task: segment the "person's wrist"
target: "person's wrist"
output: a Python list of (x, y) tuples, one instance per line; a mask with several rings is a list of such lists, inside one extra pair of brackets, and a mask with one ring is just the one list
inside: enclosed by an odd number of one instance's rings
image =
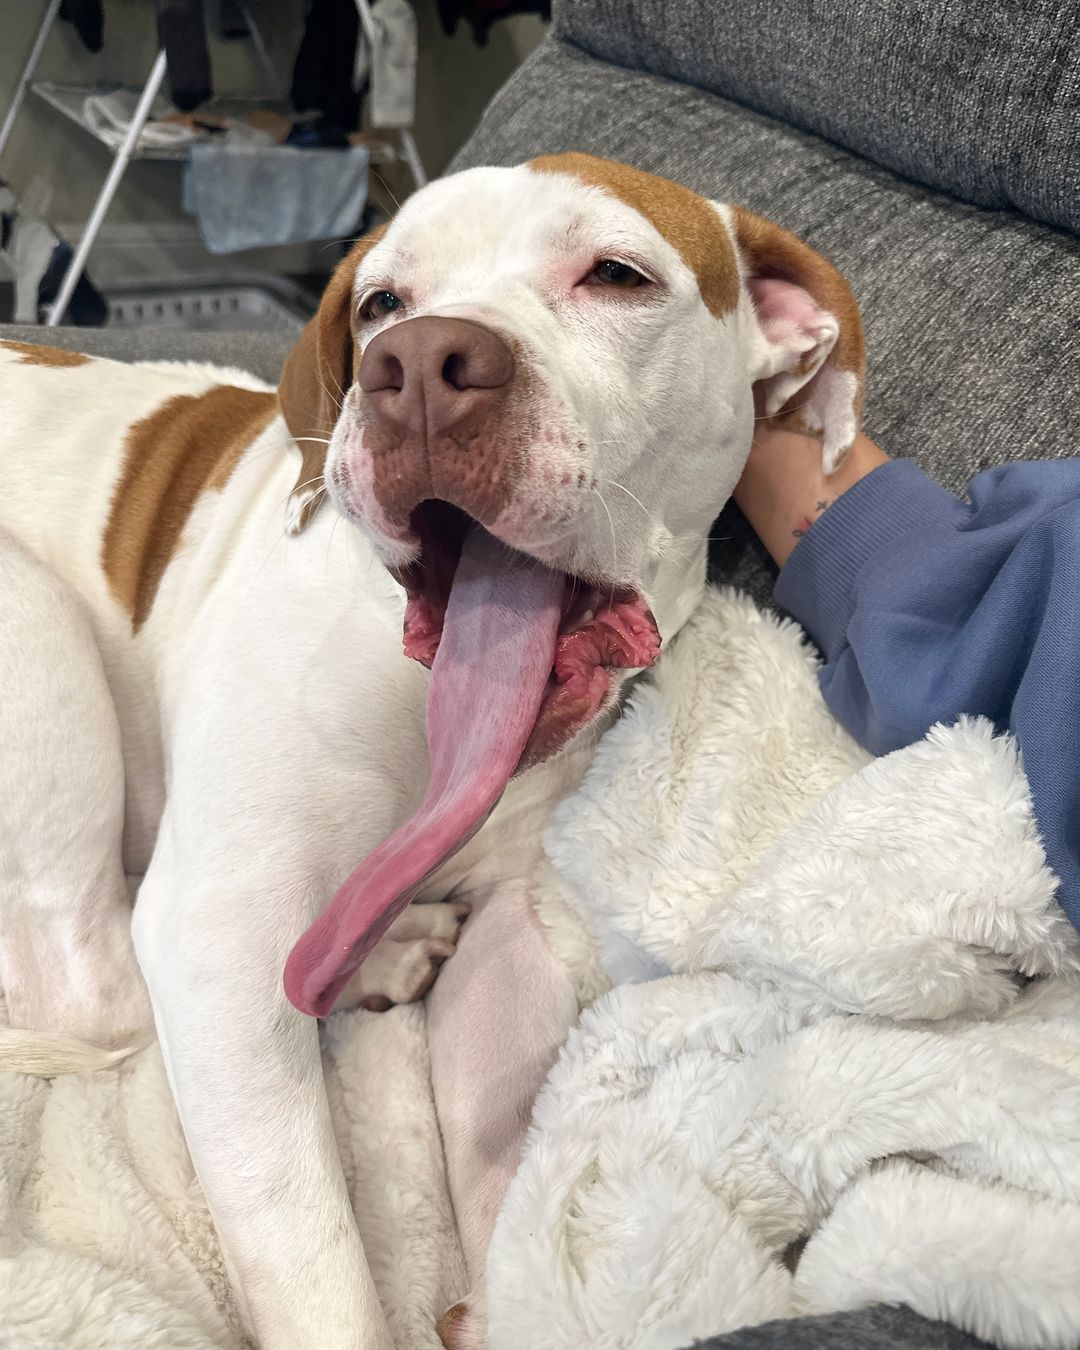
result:
[(846, 458), (833, 475), (825, 476), (821, 466), (821, 442), (815, 437), (760, 421), (744, 472), (733, 496), (775, 561), (782, 566), (798, 542), (837, 498), (890, 458), (869, 438), (860, 432)]

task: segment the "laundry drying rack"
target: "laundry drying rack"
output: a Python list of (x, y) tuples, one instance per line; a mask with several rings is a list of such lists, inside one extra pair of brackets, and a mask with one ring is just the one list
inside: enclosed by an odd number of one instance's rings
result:
[[(47, 326), (60, 325), (115, 195), (129, 165), (140, 158), (183, 162), (188, 158), (187, 146), (139, 146), (139, 140), (169, 68), (164, 48), (158, 52), (139, 95), (134, 114), (110, 166), (46, 318)], [(109, 144), (84, 117), (85, 98), (99, 89), (33, 80), (49, 34), (58, 18), (62, 0), (46, 0), (42, 19), (0, 130), (0, 159), (28, 93), (32, 92), (105, 145)], [(418, 188), (424, 185), (427, 179), (411, 128), (398, 128), (393, 134), (398, 144), (389, 139), (377, 141), (370, 151), (373, 163), (402, 160)], [(246, 24), (254, 52), (265, 75), (268, 99), (281, 101), (285, 94), (260, 30), (245, 0), (237, 4)], [(369, 44), (375, 46), (375, 27), (369, 0), (355, 0), (362, 31)]]

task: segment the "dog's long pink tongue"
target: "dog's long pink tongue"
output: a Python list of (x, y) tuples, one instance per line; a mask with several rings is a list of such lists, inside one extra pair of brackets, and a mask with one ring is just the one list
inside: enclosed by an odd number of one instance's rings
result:
[(467, 537), (448, 602), (442, 637), (431, 671), (427, 709), (429, 785), (422, 807), (351, 874), (318, 919), (292, 948), (283, 975), (287, 997), (301, 1012), (326, 1017), (347, 981), (433, 871), (468, 841), (496, 805), (517, 766), (535, 724), (552, 669), (563, 598), (564, 576), (507, 549), (478, 526)]

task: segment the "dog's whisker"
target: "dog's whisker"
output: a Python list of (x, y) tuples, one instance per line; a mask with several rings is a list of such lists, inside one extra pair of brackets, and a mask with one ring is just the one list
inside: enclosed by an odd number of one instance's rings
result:
[(297, 439), (315, 439), (313, 438), (294, 438), (290, 438), (261, 445), (257, 451), (250, 452), (246, 452), (246, 458), (252, 460), (259, 458), (267, 454), (277, 450), (290, 448)]
[[(288, 530), (283, 527), (260, 564), (250, 582), (246, 594), (250, 596), (251, 591), (259, 579), (263, 571), (270, 561), (280, 544), (287, 541), (291, 537)], [(323, 495), (328, 495), (328, 489), (325, 483), (322, 483), (312, 496), (308, 504), (311, 508), (318, 502)], [(296, 488), (292, 488), (281, 503), (283, 511)], [(316, 483), (317, 479), (313, 479), (308, 481)]]
[(258, 567), (247, 588), (245, 595), (245, 599), (249, 598), (263, 571), (270, 561), (280, 544), (287, 542), (289, 535), (283, 527), (271, 546), (265, 557)]
[(344, 397), (344, 393), (335, 377), (336, 392), (331, 391), (320, 377), (320, 385), (324, 394), (334, 407), (339, 415), (342, 410)]
[(324, 581), (329, 583), (329, 567), (332, 543), (337, 526), (341, 520), (340, 514), (336, 514), (332, 523), (328, 536), (324, 566)]
[(799, 411), (810, 403), (808, 399), (802, 403), (798, 404), (791, 408), (787, 408), (781, 413), (755, 415), (753, 419), (754, 423), (765, 421), (771, 421), (781, 416), (787, 416)]
[(345, 396), (345, 391), (342, 387), (336, 375), (333, 377), (336, 388), (336, 392), (332, 392), (327, 386), (320, 371), (318, 377), (319, 383), (322, 391), (326, 396), (334, 405), (339, 414), (342, 409)]
[(381, 173), (373, 167), (370, 170), (371, 176), (378, 184), (382, 190), (393, 204), (395, 210), (400, 210), (401, 204)]
[[(289, 495), (313, 484), (323, 482), (323, 475), (320, 473), (302, 482), (296, 483), (290, 491)], [(325, 484), (323, 489), (325, 491)]]
[[(616, 577), (618, 572), (616, 534), (612, 515), (604, 497), (598, 488), (592, 488), (593, 492), (603, 507), (608, 519), (611, 533), (612, 549), (612, 565), (611, 572), (612, 578)], [(613, 579), (609, 603), (614, 605), (614, 581)]]
[[(311, 495), (305, 505), (309, 511), (313, 509), (323, 496), (328, 495), (328, 489), (325, 484), (321, 484)], [(287, 506), (288, 502), (299, 489), (307, 485), (298, 485), (290, 491), (283, 500), (282, 505), (283, 509)], [(313, 479), (309, 482), (315, 482), (319, 480)]]
[(654, 521), (651, 513), (640, 500), (639, 498), (623, 485), (614, 480), (606, 479), (604, 481), (609, 485), (618, 489), (624, 493), (635, 502), (650, 523)]

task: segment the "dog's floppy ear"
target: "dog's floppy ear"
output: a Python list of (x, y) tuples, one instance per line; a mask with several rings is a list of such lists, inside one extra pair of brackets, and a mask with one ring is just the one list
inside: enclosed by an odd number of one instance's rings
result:
[(822, 435), (824, 472), (832, 473), (843, 459), (858, 434), (862, 410), (865, 374), (865, 357), (859, 308), (846, 280), (834, 266), (798, 238), (768, 220), (735, 205), (729, 217), (762, 340), (755, 362), (755, 379), (762, 381), (767, 416), (796, 416), (809, 431)]
[(357, 266), (369, 250), (381, 239), (386, 227), (381, 225), (360, 239), (331, 275), (316, 315), (308, 322), (286, 361), (278, 387), (278, 398), (286, 424), (301, 451), (301, 469), (288, 506), (286, 530), (295, 535), (309, 523), (323, 495), (320, 490), (328, 445), (344, 398), (354, 378), (353, 365), (354, 341), (351, 322), (354, 283)]

